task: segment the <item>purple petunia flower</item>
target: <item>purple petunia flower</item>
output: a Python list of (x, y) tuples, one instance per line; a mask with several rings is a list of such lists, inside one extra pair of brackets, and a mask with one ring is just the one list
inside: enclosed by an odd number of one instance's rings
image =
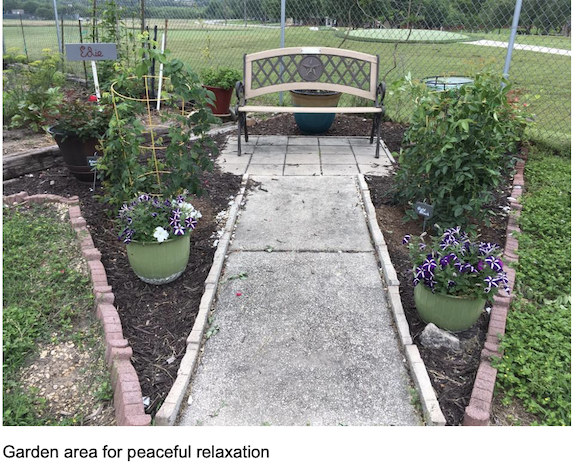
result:
[(151, 215), (154, 219), (155, 218), (159, 215), (155, 212), (152, 212)]
[(483, 255), (489, 255), (493, 253), (494, 251), (498, 249), (498, 245), (491, 243), (480, 242), (479, 249), (479, 253)]
[(412, 237), (408, 234), (404, 236), (402, 242), (403, 244), (407, 244), (410, 240), (411, 238)]
[(172, 213), (175, 218), (180, 219), (182, 212), (178, 207), (177, 209), (173, 210)]
[(143, 194), (139, 196), (138, 199), (140, 202), (147, 201), (149, 201), (151, 198), (151, 196), (147, 194)]
[(458, 272), (463, 273), (465, 270), (466, 272), (466, 265), (468, 265), (459, 261), (455, 261), (454, 265)]
[(185, 226), (190, 229), (195, 229), (197, 225), (197, 221), (193, 218), (192, 217), (188, 217), (185, 221)]
[(419, 250), (422, 251), (426, 248), (426, 244), (423, 243), (419, 243)]
[(185, 229), (180, 225), (178, 225), (174, 227), (174, 235), (179, 236), (181, 236), (185, 234)]
[(184, 200), (184, 196), (180, 195), (178, 195), (176, 199), (176, 202), (180, 204), (181, 203), (183, 203), (185, 199)]
[(485, 259), (485, 262), (489, 265), (492, 270), (497, 271), (499, 272), (503, 270), (503, 265), (502, 261), (498, 258), (493, 256), (490, 256)]
[(180, 226), (180, 218), (178, 217), (170, 217), (170, 226), (177, 227), (175, 226)]
[(431, 273), (432, 273), (437, 266), (438, 266), (436, 262), (433, 258), (427, 258), (424, 262), (422, 266), (422, 269)]
[(484, 267), (484, 261), (482, 260), (480, 260), (477, 265), (477, 269), (480, 271), (483, 271)]
[(498, 283), (495, 279), (490, 276), (489, 276), (484, 279), (485, 283), (486, 281), (487, 287), (483, 290), (487, 293), (489, 293), (492, 287), (498, 288)]

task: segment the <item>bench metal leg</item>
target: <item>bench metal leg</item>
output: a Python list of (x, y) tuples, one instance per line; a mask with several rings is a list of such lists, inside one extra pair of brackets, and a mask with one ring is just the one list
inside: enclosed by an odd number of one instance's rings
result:
[(248, 142), (249, 140), (248, 132), (247, 119), (247, 114), (245, 113), (243, 113), (243, 121), (245, 137), (245, 142)]
[(376, 151), (375, 158), (379, 158), (380, 145), (381, 133), (381, 124), (382, 114), (380, 113), (375, 119), (377, 137), (376, 138)]
[(371, 133), (370, 138), (370, 144), (372, 144), (373, 143), (375, 130), (377, 117), (375, 114), (373, 118)]
[(242, 127), (243, 113), (238, 113), (238, 119), (237, 123), (238, 125), (237, 144), (238, 156), (241, 156), (241, 145)]

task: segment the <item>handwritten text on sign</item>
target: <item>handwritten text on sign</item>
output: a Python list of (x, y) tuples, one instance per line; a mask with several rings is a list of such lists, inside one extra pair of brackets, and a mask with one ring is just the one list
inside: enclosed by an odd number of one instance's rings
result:
[(84, 43), (82, 44), (65, 44), (66, 50), (66, 56), (69, 61), (83, 61), (106, 60), (116, 60), (117, 58), (116, 43)]

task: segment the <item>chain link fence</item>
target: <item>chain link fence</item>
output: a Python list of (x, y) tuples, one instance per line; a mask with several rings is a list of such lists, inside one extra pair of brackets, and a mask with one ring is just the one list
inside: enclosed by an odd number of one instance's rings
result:
[[(284, 46), (304, 46), (337, 47), (380, 55), (380, 76), (389, 85), (409, 74), (414, 78), (452, 75), (469, 76), (483, 69), (503, 73), (516, 0), (284, 0), (139, 0), (117, 0), (125, 26), (137, 32), (148, 26), (152, 35), (156, 25), (158, 41), (166, 32), (168, 50), (197, 70), (209, 66), (227, 66), (242, 70), (243, 54)], [(536, 116), (535, 137), (570, 141), (571, 0), (523, 0), (509, 74), (514, 86)], [(45, 7), (43, 19), (38, 13), (33, 19), (3, 19), (3, 34), (5, 52), (15, 48), (21, 53), (26, 49), (31, 59), (38, 57), (44, 48), (59, 50), (53, 16)], [(57, 6), (61, 20), (58, 26), (65, 43), (90, 41), (93, 33), (94, 11), (98, 20), (109, 6), (101, 0), (86, 2), (69, 0)], [(407, 122), (411, 110), (404, 99), (389, 96), (386, 104), (388, 118)], [(79, 75), (83, 75), (82, 64), (68, 63), (69, 68)], [(285, 21), (282, 28), (282, 7), (284, 3)], [(51, 6), (51, 0), (41, 0), (45, 6)]]

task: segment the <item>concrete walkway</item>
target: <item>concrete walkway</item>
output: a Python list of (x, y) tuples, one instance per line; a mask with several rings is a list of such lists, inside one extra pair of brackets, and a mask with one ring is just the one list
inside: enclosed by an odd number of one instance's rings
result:
[(177, 423), (181, 425), (402, 425), (422, 424), (411, 403), (410, 381), (386, 297), (355, 176), (253, 176), (258, 185), (247, 197), (245, 208), (240, 217), (218, 289), (211, 327), (215, 331), (207, 341)]
[[(513, 48), (516, 50), (530, 51), (535, 52), (553, 54), (557, 55), (561, 55), (571, 57), (571, 50), (568, 50), (556, 48), (545, 47), (534, 45), (521, 44), (515, 43)], [(466, 44), (484, 46), (503, 48), (508, 48), (508, 42), (503, 42), (488, 40), (476, 40), (478, 41), (467, 42), (463, 42)]]

